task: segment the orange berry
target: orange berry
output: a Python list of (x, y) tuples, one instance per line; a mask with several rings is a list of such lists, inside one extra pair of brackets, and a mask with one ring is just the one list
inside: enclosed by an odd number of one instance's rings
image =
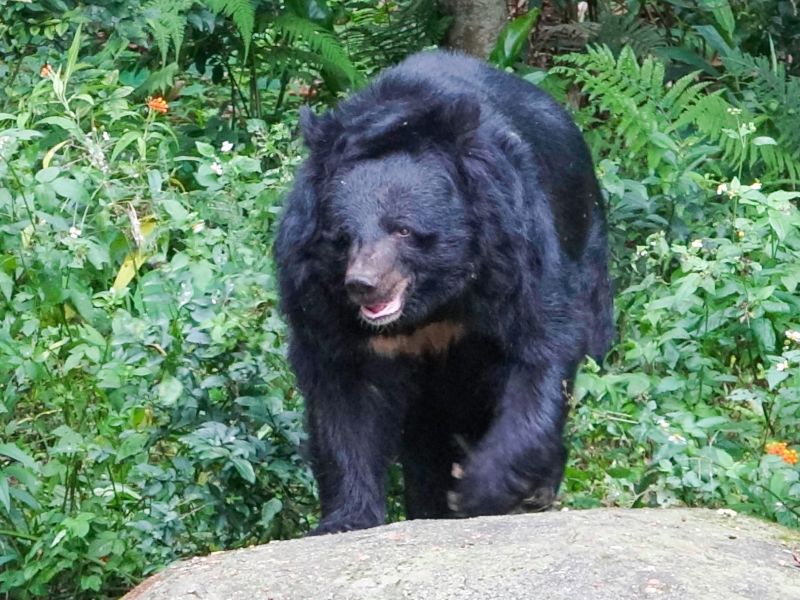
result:
[(765, 450), (767, 454), (776, 455), (781, 455), (787, 448), (786, 442), (770, 442), (765, 445)]
[(167, 113), (168, 109), (168, 104), (162, 96), (158, 96), (147, 101), (147, 105), (150, 109), (159, 112), (163, 114)]
[(788, 448), (787, 442), (770, 442), (765, 445), (765, 451), (767, 454), (779, 456), (787, 463), (791, 465), (797, 464), (800, 457), (797, 450)]

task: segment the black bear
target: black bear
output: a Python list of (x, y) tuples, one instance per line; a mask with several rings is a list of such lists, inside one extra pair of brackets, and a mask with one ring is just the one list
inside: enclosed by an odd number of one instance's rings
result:
[(386, 469), (397, 456), (402, 461), (408, 519), (507, 513), (531, 497), (551, 502), (562, 478), (567, 453), (562, 438), (569, 393), (577, 366), (586, 354), (599, 358), (607, 351), (613, 332), (612, 300), (607, 270), (607, 244), (601, 196), (589, 152), (578, 129), (562, 107), (535, 86), (466, 56), (442, 52), (416, 54), (378, 76), (369, 86), (320, 117), (307, 110), (301, 113), (301, 128), (310, 153), (298, 173), (276, 236), (275, 251), (282, 304), (291, 332), (289, 359), (305, 398), (312, 468), (319, 485), (322, 515), (316, 534), (372, 527), (384, 523)]

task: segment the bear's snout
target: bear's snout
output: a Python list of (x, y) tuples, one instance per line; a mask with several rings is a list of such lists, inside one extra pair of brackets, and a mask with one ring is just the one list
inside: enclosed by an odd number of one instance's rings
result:
[(345, 287), (350, 298), (355, 302), (361, 304), (363, 300), (369, 300), (375, 293), (378, 287), (379, 279), (374, 273), (370, 273), (350, 272), (349, 269), (345, 281)]
[(400, 277), (396, 270), (397, 250), (391, 238), (384, 237), (370, 243), (363, 243), (352, 250), (345, 277), (345, 288), (351, 300), (359, 305), (372, 304), (387, 300)]
[(398, 253), (394, 240), (384, 238), (370, 244), (363, 244), (357, 249), (351, 252), (351, 257), (345, 275), (344, 285), (348, 296), (352, 302), (358, 305), (361, 318), (371, 325), (384, 325), (396, 320), (401, 316), (405, 301), (405, 295), (409, 281), (398, 268)]

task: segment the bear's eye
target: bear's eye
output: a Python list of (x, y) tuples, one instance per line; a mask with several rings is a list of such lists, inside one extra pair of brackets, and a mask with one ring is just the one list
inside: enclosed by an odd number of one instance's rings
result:
[(340, 230), (338, 231), (328, 231), (323, 233), (323, 239), (337, 249), (342, 249), (347, 247), (350, 243), (350, 236), (345, 232)]
[(409, 228), (405, 227), (397, 227), (394, 231), (395, 235), (399, 236), (400, 237), (406, 237), (410, 236), (411, 232)]

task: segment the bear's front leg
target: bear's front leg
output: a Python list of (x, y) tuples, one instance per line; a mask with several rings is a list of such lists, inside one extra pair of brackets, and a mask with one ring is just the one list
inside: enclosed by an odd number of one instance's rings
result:
[(389, 463), (397, 451), (401, 428), (398, 412), (402, 402), (387, 392), (365, 373), (363, 366), (323, 364), (317, 357), (309, 360), (298, 360), (297, 352), (293, 352), (295, 364), (306, 363), (296, 369), (299, 384), (305, 396), (312, 468), (318, 483), (322, 514), (320, 523), (313, 535), (363, 529), (383, 524), (386, 516), (385, 499), (385, 480)]
[(564, 394), (564, 382), (572, 379), (575, 370), (556, 366), (539, 368), (529, 365), (516, 365), (510, 369), (499, 404), (499, 412), (489, 430), (462, 467), (456, 490), (449, 495), (450, 508), (462, 516), (505, 514), (517, 507), (526, 499), (534, 495), (544, 498), (554, 498), (562, 477), (567, 454), (561, 437), (568, 408)]

